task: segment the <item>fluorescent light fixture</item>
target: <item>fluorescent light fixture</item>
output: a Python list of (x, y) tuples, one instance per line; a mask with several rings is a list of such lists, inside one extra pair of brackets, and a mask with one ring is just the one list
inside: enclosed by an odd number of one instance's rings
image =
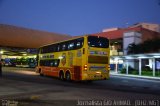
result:
[(115, 61), (119, 61), (117, 60), (120, 58), (116, 57), (114, 59)]
[(135, 59), (133, 57), (127, 56), (126, 59)]
[(0, 51), (0, 54), (3, 54), (4, 52), (5, 51)]
[(155, 58), (160, 58), (160, 56), (152, 56)]
[(149, 57), (141, 56), (139, 57), (137, 58), (147, 58)]
[(23, 56), (26, 56), (28, 54), (23, 54)]

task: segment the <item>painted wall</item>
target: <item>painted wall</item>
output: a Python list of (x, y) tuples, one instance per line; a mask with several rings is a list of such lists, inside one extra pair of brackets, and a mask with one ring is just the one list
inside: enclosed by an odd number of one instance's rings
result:
[(123, 35), (123, 49), (124, 55), (127, 55), (128, 49), (127, 51), (128, 45), (133, 43), (138, 44), (142, 42), (142, 34), (138, 32), (133, 32), (135, 31), (131, 32), (125, 32)]

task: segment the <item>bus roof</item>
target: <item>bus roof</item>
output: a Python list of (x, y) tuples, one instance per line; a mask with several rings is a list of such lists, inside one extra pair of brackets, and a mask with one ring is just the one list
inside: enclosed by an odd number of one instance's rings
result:
[[(63, 42), (72, 40), (76, 39), (87, 36), (92, 36), (92, 35), (83, 35), (81, 36), (73, 36), (72, 38), (64, 40), (57, 42), (56, 42), (49, 44), (39, 47), (40, 48), (54, 44), (57, 44)], [(94, 36), (96, 35), (93, 35), (93, 37)]]

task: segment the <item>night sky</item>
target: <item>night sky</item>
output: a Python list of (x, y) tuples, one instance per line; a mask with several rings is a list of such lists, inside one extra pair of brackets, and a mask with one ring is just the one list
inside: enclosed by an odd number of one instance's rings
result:
[(0, 0), (0, 24), (6, 24), (18, 26), (33, 29), (41, 30), (45, 31), (71, 35), (75, 36), (79, 35), (97, 33), (102, 31), (102, 29), (116, 27), (126, 27), (134, 24), (139, 22), (143, 22), (160, 24), (160, 0)]

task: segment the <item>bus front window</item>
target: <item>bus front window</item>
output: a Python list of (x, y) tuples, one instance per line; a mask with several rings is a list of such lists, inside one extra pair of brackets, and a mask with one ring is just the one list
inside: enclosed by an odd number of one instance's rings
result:
[(107, 38), (96, 36), (88, 36), (88, 45), (91, 47), (106, 48), (110, 47), (109, 46), (109, 40)]

